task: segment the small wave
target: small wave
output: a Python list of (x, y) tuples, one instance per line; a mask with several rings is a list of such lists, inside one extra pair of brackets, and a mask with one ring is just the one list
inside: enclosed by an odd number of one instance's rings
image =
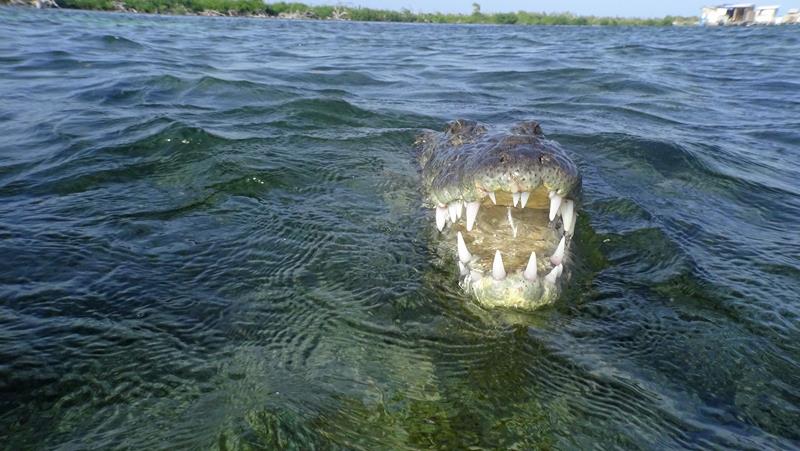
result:
[(56, 160), (15, 179), (13, 186), (6, 186), (4, 190), (7, 195), (12, 195), (20, 190), (43, 194), (47, 193), (63, 195), (91, 190), (110, 184), (123, 184), (140, 180), (146, 177), (158, 177), (173, 170), (180, 170), (183, 165), (202, 160), (209, 156), (214, 145), (226, 141), (199, 128), (186, 126), (178, 123), (167, 125), (157, 120), (134, 127), (146, 134), (135, 141), (106, 148), (92, 148), (79, 152), (70, 151), (66, 153), (61, 161)]
[(116, 49), (141, 49), (145, 48), (145, 46), (131, 39), (122, 36), (105, 34), (100, 36), (92, 36), (100, 42), (105, 46), (109, 48)]
[(0, 64), (6, 67), (11, 67), (22, 63), (27, 59), (21, 56), (7, 56), (3, 55), (5, 56), (0, 56)]
[(677, 55), (688, 55), (709, 54), (713, 52), (711, 49), (688, 49), (684, 46), (677, 45), (673, 47), (669, 46), (663, 46), (643, 44), (625, 44), (621, 45), (614, 45), (606, 48), (607, 51), (621, 55), (628, 56), (634, 56), (649, 57), (654, 56), (665, 57), (665, 54), (672, 56)]
[(102, 82), (102, 84), (83, 89), (73, 96), (76, 100), (110, 106), (151, 104), (158, 105), (171, 105), (182, 103), (194, 107), (218, 107), (222, 105), (239, 104), (243, 102), (273, 102), (290, 97), (290, 91), (246, 80), (229, 80), (206, 76), (198, 78), (184, 78), (172, 75), (161, 75), (157, 76), (136, 76)]
[(508, 70), (490, 71), (470, 72), (459, 77), (469, 81), (484, 83), (497, 82), (524, 81), (530, 83), (532, 79), (556, 80), (569, 79), (574, 82), (588, 76), (596, 74), (596, 70), (591, 68), (577, 67), (564, 67), (562, 68), (549, 68), (530, 70)]
[(24, 63), (18, 64), (14, 70), (25, 71), (69, 70), (83, 68), (84, 62), (75, 57), (74, 53), (58, 50), (37, 52), (26, 55)]
[(279, 109), (279, 113), (285, 125), (295, 124), (292, 126), (307, 129), (314, 129), (322, 127), (345, 126), (357, 126), (365, 123), (371, 116), (370, 112), (341, 99), (327, 99), (314, 98), (310, 99), (293, 100), (281, 105)]
[[(668, 177), (673, 177), (676, 173), (700, 171), (712, 176), (714, 172), (689, 150), (678, 142), (671, 142), (644, 138), (639, 136), (622, 134), (601, 134), (597, 135), (576, 137), (570, 136), (563, 136), (564, 141), (591, 146), (628, 167), (632, 167), (632, 162), (638, 161), (644, 163)], [(610, 160), (600, 159), (597, 164), (602, 164)], [(633, 110), (638, 114), (641, 112)]]
[(639, 94), (656, 96), (657, 95), (661, 96), (678, 92), (686, 92), (680, 89), (676, 89), (676, 87), (657, 82), (640, 80), (626, 77), (621, 79), (605, 81), (600, 83), (599, 87), (605, 91), (605, 96), (609, 96), (609, 93), (617, 94), (627, 92), (634, 94)]
[(343, 70), (329, 70), (299, 74), (295, 73), (287, 76), (280, 74), (273, 75), (282, 80), (296, 84), (306, 84), (314, 86), (368, 86), (372, 87), (393, 85), (394, 81), (381, 78), (375, 75), (367, 73), (363, 71)]
[(625, 280), (646, 285), (651, 285), (674, 279), (691, 272), (693, 264), (679, 247), (672, 242), (671, 238), (658, 228), (645, 228), (618, 235), (608, 234), (604, 239), (607, 243), (605, 256), (620, 274), (624, 274)]

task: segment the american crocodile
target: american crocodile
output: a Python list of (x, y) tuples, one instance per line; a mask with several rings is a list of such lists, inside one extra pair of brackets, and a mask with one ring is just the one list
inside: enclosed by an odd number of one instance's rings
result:
[(437, 233), (441, 238), (438, 248), (442, 256), (455, 258), (454, 271), (458, 274), (460, 285), (482, 305), (530, 309), (551, 303), (558, 297), (566, 280), (570, 277), (570, 249), (575, 227), (582, 180), (576, 166), (557, 143), (545, 138), (538, 123), (533, 121), (521, 122), (512, 127), (495, 131), (475, 121), (457, 120), (449, 123), (444, 132), (426, 132), (417, 139), (426, 206), (433, 209)]

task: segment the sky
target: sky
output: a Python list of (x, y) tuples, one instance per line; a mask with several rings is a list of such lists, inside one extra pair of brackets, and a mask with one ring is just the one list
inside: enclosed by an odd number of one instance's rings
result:
[[(535, 12), (569, 12), (580, 15), (635, 17), (662, 17), (667, 15), (682, 16), (699, 16), (703, 6), (727, 3), (736, 3), (742, 0), (719, 1), (687, 0), (651, 1), (607, 0), (596, 1), (590, 0), (507, 0), (493, 1), (469, 0), (446, 0), (434, 2), (418, 0), (306, 0), (305, 3), (317, 5), (324, 4), (328, 5), (337, 4), (395, 10), (406, 8), (415, 12), (471, 13), (473, 1), (480, 3), (482, 12), (509, 12), (521, 10)], [(782, 4), (779, 15), (784, 14), (787, 9), (799, 7), (794, 0), (791, 4)], [(780, 4), (775, 2), (755, 2), (756, 5)]]

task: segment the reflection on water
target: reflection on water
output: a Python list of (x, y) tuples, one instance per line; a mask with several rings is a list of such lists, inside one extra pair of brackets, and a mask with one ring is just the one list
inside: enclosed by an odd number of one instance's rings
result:
[[(697, 29), (447, 26), (272, 21), (219, 18), (163, 17), (3, 8), (0, 35), (0, 301), (0, 437), (9, 449), (42, 448), (448, 448), (485, 447), (512, 448), (792, 448), (798, 441), (800, 239), (794, 231), (800, 212), (797, 153), (799, 138), (798, 59), (788, 57), (800, 40), (794, 28)], [(422, 128), (438, 128), (456, 116), (502, 125), (533, 117), (574, 156), (583, 171), (585, 206), (577, 228), (578, 276), (562, 300), (551, 308), (531, 313), (480, 310), (461, 294), (451, 268), (439, 265), (431, 248), (433, 212), (422, 210), (411, 142)]]

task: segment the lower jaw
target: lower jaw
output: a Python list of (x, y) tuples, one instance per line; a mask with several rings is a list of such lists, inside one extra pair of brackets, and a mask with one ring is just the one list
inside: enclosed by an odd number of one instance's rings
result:
[(508, 308), (529, 310), (538, 308), (554, 303), (561, 291), (560, 282), (553, 284), (540, 279), (535, 281), (529, 281), (521, 277), (508, 277), (500, 282), (490, 278), (475, 278), (470, 273), (461, 278), (461, 285), (467, 293), (472, 295), (480, 305), (490, 308)]

